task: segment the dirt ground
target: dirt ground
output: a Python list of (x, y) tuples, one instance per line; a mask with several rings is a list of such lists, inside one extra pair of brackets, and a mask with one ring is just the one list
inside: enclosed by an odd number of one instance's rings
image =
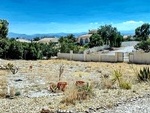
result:
[[(0, 60), (0, 65), (7, 65), (9, 62), (20, 68), (17, 74), (13, 74), (9, 71), (4, 70), (0, 70), (0, 79), (4, 81), (0, 85), (7, 86), (13, 86), (16, 92), (20, 92), (22, 94), (12, 99), (7, 99), (2, 97), (0, 100), (0, 108), (0, 112), (6, 113), (10, 112), (15, 113), (37, 113), (44, 107), (51, 109), (55, 111), (59, 109), (66, 110), (70, 110), (80, 112), (86, 111), (90, 108), (96, 109), (100, 112), (104, 110), (104, 108), (110, 108), (114, 106), (119, 103), (124, 102), (136, 97), (143, 96), (149, 93), (150, 91), (149, 83), (141, 83), (137, 82), (136, 71), (144, 67), (150, 67), (149, 65), (143, 65), (123, 63), (116, 63), (94, 62), (87, 62), (71, 61), (54, 59), (52, 60), (39, 60), (35, 61), (15, 60)], [(50, 83), (58, 83), (59, 79), (60, 68), (63, 64), (64, 70), (60, 78), (60, 81), (67, 82), (68, 85), (67, 88), (74, 85), (76, 81), (81, 80), (89, 83), (92, 85), (93, 89), (94, 96), (86, 100), (81, 101), (77, 101), (75, 105), (65, 105), (60, 102), (66, 95), (63, 94), (63, 92), (56, 94), (53, 93), (48, 90)], [(114, 70), (120, 70), (123, 75), (124, 80), (131, 84), (131, 89), (127, 90), (118, 88), (117, 84), (112, 87), (116, 87), (112, 89), (108, 89), (103, 85), (109, 84), (109, 82), (113, 77)]]

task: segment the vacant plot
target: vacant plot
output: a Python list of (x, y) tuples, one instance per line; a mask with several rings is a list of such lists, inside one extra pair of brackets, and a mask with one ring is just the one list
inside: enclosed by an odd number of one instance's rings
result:
[[(103, 111), (106, 108), (111, 108), (115, 106), (119, 103), (128, 101), (133, 98), (146, 95), (150, 92), (149, 82), (139, 82), (137, 79), (137, 74), (138, 70), (144, 67), (150, 67), (149, 65), (141, 65), (122, 63), (113, 63), (91, 62), (79, 62), (63, 60), (59, 60), (39, 60), (35, 61), (15, 60), (10, 61), (8, 60), (1, 60), (0, 65), (6, 65), (10, 63), (20, 68), (19, 69), (18, 73), (14, 74), (7, 70), (0, 70), (1, 90), (0, 89), (1, 96), (0, 103), (0, 112), (4, 113), (8, 112), (19, 113), (30, 113), (28, 112), (36, 113), (40, 112), (42, 108), (46, 107), (48, 109), (53, 111), (57, 111), (59, 109), (63, 110), (67, 110), (79, 112), (83, 112), (88, 111), (90, 108), (99, 112)], [(67, 84), (64, 92), (59, 90), (54, 93), (49, 88), (52, 83), (56, 84), (59, 82), (66, 82)], [(6, 90), (6, 93), (8, 89), (8, 85), (9, 86), (13, 87), (14, 95), (16, 95), (13, 99), (9, 99), (4, 97)], [(82, 94), (76, 87), (75, 89), (77, 80), (88, 84), (88, 86), (81, 90)], [(83, 95), (79, 97), (79, 93)], [(64, 69), (61, 72), (61, 67)], [(119, 76), (117, 75), (119, 72)]]

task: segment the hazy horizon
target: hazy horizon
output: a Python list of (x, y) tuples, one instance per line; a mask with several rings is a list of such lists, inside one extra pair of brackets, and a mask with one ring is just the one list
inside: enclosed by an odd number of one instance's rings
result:
[(124, 1), (116, 0), (115, 1), (111, 0), (102, 1), (98, 0), (57, 0), (58, 1), (50, 0), (43, 0), (45, 1), (37, 0), (4, 0), (6, 1), (1, 1), (0, 8), (1, 8), (0, 13), (1, 17), (0, 18), (8, 20), (9, 24), (9, 32), (11, 32), (23, 34), (27, 34), (29, 35), (33, 34), (58, 33), (69, 33), (88, 32), (89, 29), (97, 29), (100, 25), (110, 24), (114, 27), (118, 27), (116, 28), (120, 31), (129, 31), (133, 30), (144, 23), (149, 23), (150, 17), (150, 9), (149, 7), (150, 3), (146, 0), (137, 0), (139, 1), (132, 0), (128, 0)]

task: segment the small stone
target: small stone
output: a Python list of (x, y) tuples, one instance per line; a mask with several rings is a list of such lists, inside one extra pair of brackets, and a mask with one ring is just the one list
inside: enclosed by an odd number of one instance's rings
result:
[(9, 99), (14, 99), (14, 97), (9, 97)]
[(43, 108), (40, 113), (55, 113), (50, 111), (51, 110), (45, 109)]
[(8, 94), (4, 97), (9, 98), (10, 98), (10, 94), (9, 96)]
[(17, 80), (13, 80), (16, 82), (23, 81), (22, 79), (15, 79)]

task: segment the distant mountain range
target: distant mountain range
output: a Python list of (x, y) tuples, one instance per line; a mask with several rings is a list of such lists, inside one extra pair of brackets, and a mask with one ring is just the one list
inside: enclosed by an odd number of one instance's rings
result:
[[(66, 36), (70, 34), (72, 34), (76, 37), (78, 37), (82, 35), (87, 34), (87, 32), (73, 33), (55, 33), (41, 34), (34, 34), (32, 35), (22, 34), (10, 32), (8, 34), (9, 39), (10, 38), (15, 38), (19, 37), (17, 38), (29, 39), (30, 40), (36, 37), (58, 37), (58, 38), (62, 36)], [(130, 30), (131, 31), (121, 31), (121, 34), (124, 35), (134, 35), (134, 31)]]
[(26, 39), (32, 39), (36, 37), (48, 37), (46, 38), (51, 37), (58, 37), (58, 38), (62, 36), (66, 36), (70, 34), (72, 34), (76, 37), (81, 36), (79, 35), (87, 34), (87, 32), (75, 33), (55, 33), (41, 34), (34, 34), (32, 35), (22, 34), (10, 32), (8, 34), (9, 39), (10, 38), (18, 38), (16, 37)]

